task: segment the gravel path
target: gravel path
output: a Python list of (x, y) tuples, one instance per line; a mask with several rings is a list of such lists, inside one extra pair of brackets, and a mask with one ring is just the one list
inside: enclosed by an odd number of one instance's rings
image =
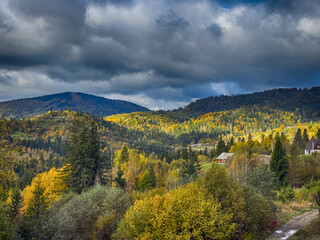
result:
[(273, 233), (268, 239), (271, 240), (271, 239), (280, 240), (284, 240), (288, 239), (292, 236), (301, 228), (307, 225), (314, 219), (318, 217), (319, 213), (320, 212), (316, 209), (305, 213), (294, 218), (286, 224)]

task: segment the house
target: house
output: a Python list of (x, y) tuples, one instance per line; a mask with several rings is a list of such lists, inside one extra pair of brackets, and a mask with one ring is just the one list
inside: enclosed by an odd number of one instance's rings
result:
[(320, 139), (313, 139), (309, 141), (305, 149), (305, 155), (309, 155), (316, 152), (319, 153), (320, 153)]
[(216, 159), (217, 163), (219, 164), (226, 165), (227, 160), (228, 160), (235, 154), (233, 153), (228, 153), (224, 152), (220, 154)]

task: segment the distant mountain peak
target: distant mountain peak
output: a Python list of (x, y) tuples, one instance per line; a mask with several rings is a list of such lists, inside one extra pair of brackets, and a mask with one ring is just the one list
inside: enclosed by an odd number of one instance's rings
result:
[(84, 112), (100, 116), (106, 116), (123, 113), (127, 113), (145, 111), (149, 111), (149, 109), (127, 101), (110, 99), (89, 94), (80, 92), (64, 92), (30, 98), (19, 99), (10, 101), (0, 102), (0, 116), (4, 118), (18, 118), (39, 115), (51, 110), (57, 111), (58, 110), (66, 110), (70, 108), (75, 111), (80, 110)]

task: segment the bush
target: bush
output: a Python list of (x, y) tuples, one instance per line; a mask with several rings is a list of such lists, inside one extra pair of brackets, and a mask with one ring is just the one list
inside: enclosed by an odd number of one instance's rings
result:
[(292, 187), (285, 187), (287, 188), (283, 188), (278, 194), (278, 200), (284, 203), (292, 201), (295, 197), (295, 193)]
[(232, 214), (223, 212), (220, 205), (215, 199), (207, 197), (204, 192), (200, 190), (198, 186), (194, 184), (188, 184), (187, 186), (181, 187), (162, 196), (157, 195), (153, 197), (136, 201), (134, 205), (127, 211), (125, 218), (121, 222), (113, 239), (204, 239), (231, 239), (235, 231), (236, 224), (231, 222), (232, 218)]
[(42, 227), (42, 233), (38, 239), (109, 239), (111, 235), (116, 228), (118, 222), (130, 204), (129, 198), (122, 189), (114, 188), (109, 188), (101, 186), (98, 186), (80, 195), (70, 195), (60, 200), (64, 203), (59, 203), (60, 201), (51, 208), (51, 213), (49, 218)]
[(295, 196), (298, 201), (303, 202), (315, 202), (317, 198), (318, 192), (319, 190), (320, 192), (320, 182), (318, 181), (316, 182), (313, 183), (313, 184), (302, 187), (298, 192), (297, 190), (296, 196)]

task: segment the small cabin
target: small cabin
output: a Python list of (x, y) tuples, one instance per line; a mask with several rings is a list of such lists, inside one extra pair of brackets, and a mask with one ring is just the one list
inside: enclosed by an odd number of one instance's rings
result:
[(220, 154), (216, 159), (217, 163), (219, 164), (226, 165), (227, 161), (228, 160), (235, 154), (233, 153), (228, 153), (224, 152)]
[(313, 153), (320, 153), (320, 139), (313, 139), (309, 141), (305, 149), (305, 155), (309, 155)]

